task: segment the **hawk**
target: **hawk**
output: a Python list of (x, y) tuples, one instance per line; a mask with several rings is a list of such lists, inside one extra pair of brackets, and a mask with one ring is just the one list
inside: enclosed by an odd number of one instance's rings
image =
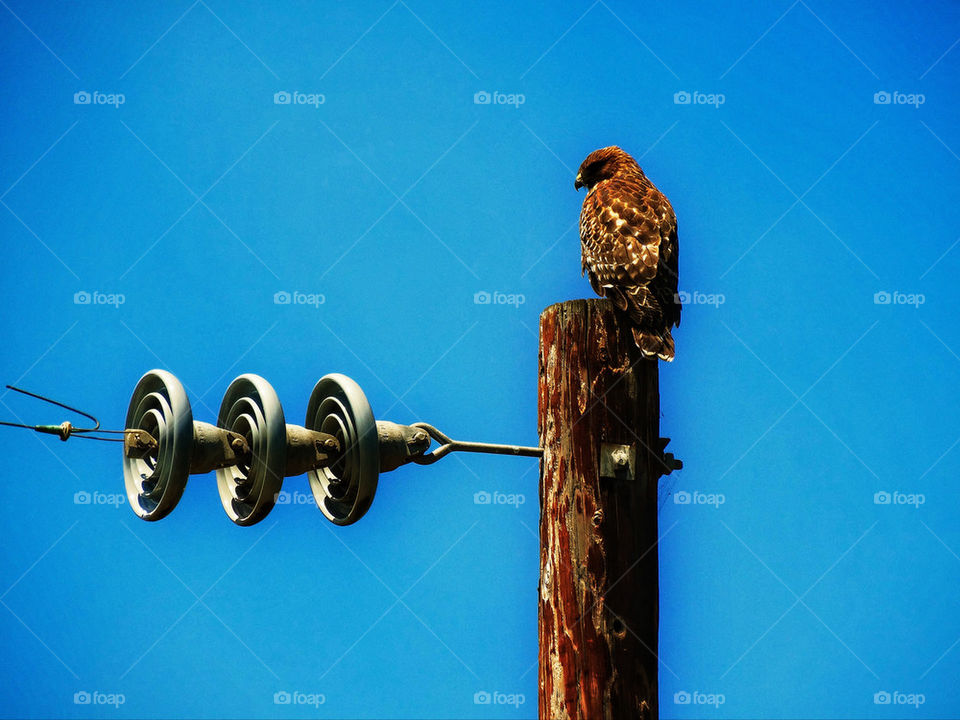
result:
[(579, 220), (582, 256), (582, 271), (586, 272), (593, 290), (600, 296), (609, 298), (627, 317), (634, 341), (644, 356), (672, 361), (676, 352), (670, 327), (680, 325), (681, 304), (678, 294), (678, 243), (676, 218), (670, 202), (649, 180), (633, 157), (617, 146), (600, 148), (589, 154), (580, 166), (575, 182), (575, 189), (588, 188)]

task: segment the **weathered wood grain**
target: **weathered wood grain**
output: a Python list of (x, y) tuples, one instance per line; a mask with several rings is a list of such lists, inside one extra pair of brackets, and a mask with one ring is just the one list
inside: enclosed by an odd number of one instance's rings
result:
[[(629, 332), (623, 332), (613, 307), (607, 300), (578, 300), (549, 306), (540, 317), (539, 405), (538, 427), (544, 454), (541, 469), (539, 628), (539, 717), (548, 720), (620, 720), (657, 717), (658, 578), (657, 531), (657, 481), (663, 468), (659, 453), (658, 362), (641, 358)], [(605, 442), (635, 446), (638, 471), (633, 479), (599, 478), (600, 446)]]

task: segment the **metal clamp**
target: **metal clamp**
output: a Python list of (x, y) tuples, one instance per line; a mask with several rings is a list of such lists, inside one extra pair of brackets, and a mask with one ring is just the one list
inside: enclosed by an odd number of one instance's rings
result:
[[(438, 448), (429, 453), (411, 457), (410, 461), (422, 465), (430, 465), (441, 459), (452, 452), (467, 452), (509, 455), (531, 457), (543, 457), (543, 448), (536, 447), (461, 441), (453, 440), (435, 427), (425, 422), (411, 424), (410, 428), (420, 428), (440, 444)], [(426, 447), (430, 447), (428, 442)]]
[[(634, 445), (625, 445), (609, 443), (602, 443), (600, 448), (599, 469), (599, 476), (603, 478), (621, 480), (634, 480), (637, 476), (637, 464), (636, 449)], [(660, 475), (669, 475), (675, 470), (683, 469), (683, 462), (670, 453), (666, 453), (665, 449), (670, 440), (669, 438), (659, 438), (655, 458), (658, 464), (655, 466)]]

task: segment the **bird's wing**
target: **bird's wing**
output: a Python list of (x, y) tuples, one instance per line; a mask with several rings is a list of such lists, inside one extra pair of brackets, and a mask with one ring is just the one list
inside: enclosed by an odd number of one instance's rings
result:
[(621, 309), (633, 309), (637, 321), (661, 314), (666, 327), (679, 323), (680, 307), (677, 301), (678, 255), (677, 226), (675, 215), (667, 198), (643, 176), (633, 178), (614, 178), (597, 184), (585, 198), (580, 218), (582, 261), (595, 291), (610, 298)]
[(657, 276), (661, 248), (661, 206), (648, 196), (648, 188), (633, 179), (616, 178), (598, 183), (585, 198), (580, 218), (581, 241), (584, 266), (596, 276), (600, 284), (605, 287), (617, 285), (624, 286), (645, 284)]

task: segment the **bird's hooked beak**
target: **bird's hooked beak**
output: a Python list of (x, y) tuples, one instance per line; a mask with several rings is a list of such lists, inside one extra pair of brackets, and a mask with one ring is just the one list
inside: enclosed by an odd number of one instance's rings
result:
[(581, 175), (582, 174), (578, 173), (575, 179), (575, 184), (574, 186), (576, 191), (579, 191), (580, 188), (584, 187), (584, 183), (582, 181)]

